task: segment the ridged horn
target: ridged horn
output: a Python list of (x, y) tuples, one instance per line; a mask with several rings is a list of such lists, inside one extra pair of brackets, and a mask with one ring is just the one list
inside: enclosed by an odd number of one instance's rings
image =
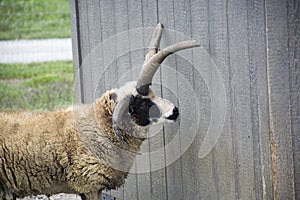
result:
[(122, 138), (121, 131), (120, 133), (119, 126), (122, 119), (123, 115), (128, 108), (129, 106), (129, 102), (131, 95), (128, 95), (126, 96), (118, 102), (117, 103), (116, 107), (114, 109), (112, 119), (113, 128), (117, 136), (119, 141), (122, 143), (124, 142)]
[(159, 47), (162, 34), (163, 26), (161, 23), (158, 23), (153, 33), (149, 46), (147, 54), (146, 54), (144, 63), (146, 63), (153, 55), (157, 53)]
[(185, 41), (179, 42), (170, 46), (169, 46), (155, 54), (151, 57), (145, 62), (139, 75), (136, 88), (139, 94), (145, 96), (148, 94), (149, 90), (149, 86), (151, 85), (153, 77), (155, 73), (159, 67), (166, 57), (178, 51), (186, 49), (200, 46), (200, 44), (193, 40), (189, 41)]

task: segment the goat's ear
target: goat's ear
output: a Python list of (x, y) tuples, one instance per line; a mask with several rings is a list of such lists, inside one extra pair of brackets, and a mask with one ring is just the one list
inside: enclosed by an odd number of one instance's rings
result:
[(115, 93), (111, 93), (109, 97), (111, 101), (112, 100), (116, 102), (118, 97), (119, 96)]

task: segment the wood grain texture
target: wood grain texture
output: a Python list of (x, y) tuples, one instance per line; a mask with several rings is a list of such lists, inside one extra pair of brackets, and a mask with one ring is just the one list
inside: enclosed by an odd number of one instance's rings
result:
[[(182, 156), (181, 159), (181, 166), (183, 193), (183, 199), (191, 199), (196, 198), (200, 196), (199, 189), (199, 183), (196, 175), (198, 170), (196, 167), (197, 165), (197, 149), (193, 142), (185, 152), (184, 152), (186, 137), (190, 134), (186, 134), (183, 132), (179, 132), (180, 140), (180, 148)], [(191, 97), (191, 92), (187, 88), (187, 84), (193, 89), (195, 88), (194, 81), (194, 66), (192, 65), (193, 57), (192, 50), (188, 49), (183, 52), (184, 58), (179, 55), (176, 55), (175, 58), (177, 66), (177, 85), (178, 89), (177, 94), (181, 101), (179, 106), (183, 107), (182, 103), (189, 102)], [(184, 1), (174, 1), (174, 30), (180, 33), (185, 35), (186, 39), (190, 38), (192, 37), (191, 18), (191, 1)], [(193, 113), (186, 109), (196, 109), (190, 106), (181, 111), (181, 117), (182, 121), (189, 122), (196, 122), (192, 119), (192, 115), (187, 115), (184, 113)], [(181, 123), (180, 125), (183, 130), (188, 130), (191, 125), (190, 123)], [(175, 37), (176, 42), (183, 40)], [(185, 81), (181, 79), (184, 77)], [(182, 78), (178, 77), (182, 76)]]
[[(167, 191), (167, 195), (168, 199), (183, 199), (182, 171), (182, 162), (181, 158), (180, 158), (170, 165), (168, 165), (168, 160), (172, 160), (175, 156), (175, 152), (180, 152), (180, 147), (175, 145), (170, 145), (170, 148), (165, 150), (166, 167), (165, 171), (166, 175)], [(176, 95), (178, 92), (177, 88), (179, 83), (176, 80), (176, 73), (170, 73), (166, 67), (174, 68), (172, 69), (177, 70), (177, 65), (176, 61), (175, 56), (171, 56), (165, 60), (164, 65), (160, 68), (161, 72), (162, 90), (162, 97), (169, 100), (178, 106), (178, 100)], [(159, 21), (163, 23), (165, 29), (175, 30), (174, 7), (174, 1), (159, 1), (158, 3)], [(164, 138), (165, 144), (169, 144), (174, 138), (177, 133), (178, 129), (175, 128), (177, 127), (165, 125), (164, 128)], [(163, 32), (161, 47), (165, 47), (173, 43), (174, 43), (175, 39), (174, 35), (169, 35)], [(174, 85), (174, 90), (172, 91), (170, 90), (169, 85)], [(179, 139), (175, 143), (180, 144)]]
[(300, 126), (300, 78), (299, 80), (300, 74), (300, 62), (299, 64), (300, 56), (300, 5), (299, 1), (296, 0), (292, 1), (288, 1), (287, 3), (288, 37), (289, 60), (290, 92), (290, 102), (291, 122), (291, 126), (293, 147), (294, 153), (293, 157), (294, 161), (294, 181), (295, 195), (295, 199), (300, 199), (300, 132), (299, 134)]
[[(150, 179), (151, 187), (149, 196), (145, 195), (140, 198), (143, 199), (167, 199), (166, 182), (166, 175), (164, 167), (165, 165), (165, 159), (164, 144), (165, 146), (164, 139), (164, 135), (163, 131), (161, 131), (149, 139), (149, 152), (153, 152), (159, 150), (161, 150), (159, 154), (154, 155), (150, 154)], [(155, 27), (158, 22), (158, 6), (157, 1), (152, 1), (142, 0), (143, 23), (144, 27)], [(153, 88), (157, 96), (161, 96), (161, 74), (159, 69), (153, 79)], [(151, 32), (151, 36), (144, 35), (144, 44), (146, 48), (148, 48), (152, 34)]]
[(234, 132), (232, 122), (233, 124), (232, 112), (234, 105), (233, 105), (231, 84), (230, 81), (231, 77), (230, 72), (228, 39), (227, 9), (226, 1), (209, 1), (209, 50), (209, 54), (215, 62), (224, 80), (223, 82), (225, 87), (227, 98), (227, 113), (222, 133), (217, 143), (212, 152), (214, 180), (216, 187), (216, 193), (217, 199), (236, 199), (237, 190), (236, 189), (235, 171), (234, 150), (233, 146), (234, 140), (232, 132)]
[(100, 47), (102, 43), (102, 36), (101, 23), (100, 2), (97, 0), (93, 0), (91, 1), (87, 1), (87, 15), (88, 19), (87, 24), (88, 28), (89, 48), (89, 54), (87, 58), (86, 59), (89, 64), (91, 71), (90, 81), (92, 85), (91, 86), (91, 101), (93, 101), (98, 97), (97, 94), (96, 90), (98, 86), (98, 84), (99, 78), (101, 74), (104, 69), (103, 56), (94, 56), (97, 55), (103, 55), (103, 49), (101, 48)]
[(290, 125), (291, 120), (289, 104), (290, 99), (289, 98), (289, 73), (288, 50), (287, 14), (287, 6), (285, 1), (274, 1), (266, 1), (267, 32), (268, 64), (269, 99), (270, 113), (270, 124), (271, 132), (274, 138), (275, 150), (274, 148), (272, 167), (276, 177), (276, 182), (273, 181), (274, 187), (274, 197), (280, 199), (295, 199), (294, 178), (294, 168), (292, 147), (291, 124)]
[[(222, 77), (226, 93), (227, 111), (225, 122), (221, 135), (212, 151), (203, 159), (198, 159), (198, 152), (210, 124), (211, 114), (212, 92), (208, 90), (207, 81), (214, 87), (213, 79), (204, 80), (200, 70), (210, 65), (209, 60), (200, 62), (205, 66), (195, 66), (193, 61), (204, 55), (197, 55), (196, 50), (186, 50), (181, 54), (173, 55), (167, 58), (155, 77), (154, 89), (156, 94), (187, 110), (180, 110), (182, 120), (193, 121), (192, 117), (185, 114), (194, 110), (190, 106), (190, 92), (182, 82), (187, 81), (194, 90), (199, 106), (199, 129), (196, 137), (185, 153), (183, 152), (186, 132), (179, 132), (181, 136), (174, 141), (174, 137), (178, 132), (180, 126), (186, 126), (185, 131), (189, 128), (186, 122), (173, 125), (166, 125), (161, 132), (143, 144), (142, 151), (149, 152), (159, 149), (164, 150), (157, 156), (149, 155), (143, 163), (134, 163), (134, 169), (138, 169), (147, 162), (150, 172), (138, 174), (133, 171), (126, 180), (125, 185), (117, 190), (108, 193), (122, 200), (129, 199), (167, 199), (171, 200), (208, 199), (300, 199), (300, 193), (300, 100), (299, 57), (300, 53), (299, 26), (299, 1), (269, 0), (230, 0), (226, 1), (192, 0), (121, 1), (97, 0), (70, 1), (72, 38), (74, 62), (74, 69), (79, 71), (79, 83), (76, 87), (78, 102), (90, 103), (105, 91), (114, 87), (118, 80), (127, 72), (130, 80), (136, 80), (136, 68), (141, 67), (152, 32), (142, 28), (155, 26), (158, 21), (163, 23), (165, 28), (161, 43), (162, 48), (179, 41), (180, 37), (172, 32), (172, 30), (199, 41), (215, 63)], [(109, 40), (112, 36), (137, 28), (142, 30), (123, 35), (123, 40), (113, 40), (109, 45), (98, 48), (99, 43)], [(175, 162), (167, 163), (178, 154), (183, 154)], [(163, 148), (172, 141), (175, 143), (167, 149)], [(143, 42), (143, 49), (139, 46), (138, 42)], [(165, 166), (161, 169), (155, 170), (157, 166)], [(122, 56), (119, 52), (128, 52)], [(206, 73), (212, 73), (208, 67)], [(176, 71), (171, 73), (170, 68)]]
[[(193, 144), (194, 151), (197, 152), (202, 144), (203, 140), (207, 133), (210, 122), (211, 116), (211, 96), (205, 81), (202, 76), (200, 69), (202, 69), (210, 65), (209, 61), (204, 60), (202, 66), (195, 66), (194, 73), (194, 89), (198, 99), (198, 103), (200, 108), (200, 124), (199, 128), (198, 133)], [(194, 195), (199, 195), (199, 199), (218, 199), (217, 189), (216, 184), (214, 170), (214, 165), (213, 154), (209, 153), (204, 159), (195, 159), (196, 163), (195, 167), (195, 171), (198, 191), (200, 191)], [(198, 41), (207, 52), (209, 48), (209, 14), (209, 2), (206, 0), (201, 0), (199, 1), (191, 1), (191, 20), (192, 38)], [(193, 59), (197, 59), (202, 55), (197, 55), (195, 51), (193, 51)], [(211, 80), (206, 80), (209, 81), (211, 84)]]
[(252, 126), (251, 112), (249, 112), (251, 109), (250, 83), (249, 66), (248, 38), (247, 19), (247, 1), (228, 1), (228, 37), (231, 84), (231, 95), (233, 107), (232, 108), (232, 123), (234, 143), (233, 145), (235, 158), (235, 189), (237, 194), (236, 199), (255, 199), (254, 184), (254, 167)]
[(74, 102), (78, 103), (82, 103), (83, 102), (82, 95), (83, 85), (81, 84), (82, 82), (82, 72), (80, 72), (80, 65), (82, 61), (81, 56), (80, 38), (79, 23), (80, 18), (78, 16), (78, 3), (79, 2), (70, 0), (70, 11), (71, 9), (70, 16), (71, 27), (72, 43), (73, 60), (74, 70)]
[[(108, 90), (114, 87), (118, 79), (118, 74), (116, 60), (116, 49), (117, 49), (116, 45), (117, 45), (116, 41), (115, 41), (103, 46), (103, 51), (104, 69), (105, 67), (104, 72), (105, 90)], [(100, 0), (101, 25), (103, 42), (107, 41), (108, 39), (116, 34), (116, 30), (115, 23), (116, 23), (114, 7), (114, 1), (112, 1)]]
[(88, 12), (87, 8), (88, 6), (88, 2), (84, 1), (78, 1), (78, 12), (79, 22), (80, 40), (81, 54), (82, 62), (80, 65), (82, 76), (82, 81), (84, 84), (84, 88), (85, 88), (82, 93), (83, 101), (83, 103), (89, 103), (93, 102), (93, 92), (92, 88), (93, 88), (92, 80), (91, 76), (92, 76), (90, 64), (91, 58), (89, 57), (90, 47), (89, 39), (88, 18)]
[[(150, 185), (150, 177), (148, 176), (144, 179), (141, 180), (140, 174), (138, 178), (138, 176), (136, 173), (131, 173), (127, 179), (125, 184), (123, 188), (124, 192), (124, 197), (120, 199), (139, 199), (139, 193), (142, 193), (141, 189), (144, 189), (139, 186), (139, 181), (144, 184), (144, 188), (147, 189), (151, 188)], [(143, 27), (142, 22), (142, 6), (140, 1), (127, 1), (127, 6), (128, 12), (127, 10), (128, 28), (129, 30), (137, 28)], [(139, 49), (135, 49), (135, 41), (142, 41), (143, 34), (138, 35), (134, 34), (129, 34), (129, 45), (130, 55), (129, 59), (130, 65), (130, 69), (132, 69), (136, 67), (143, 62), (144, 56), (144, 51)], [(130, 75), (131, 81), (135, 78), (131, 72)], [(135, 164), (134, 162), (134, 166), (135, 170), (138, 167), (136, 162)], [(147, 188), (145, 184), (149, 185)], [(133, 172), (135, 172), (134, 169)], [(135, 191), (137, 192), (132, 192)]]
[(268, 89), (267, 74), (266, 40), (265, 19), (264, 20), (265, 12), (264, 2), (259, 0), (257, 0), (248, 2), (248, 13), (249, 41), (249, 68), (250, 78), (251, 108), (253, 142), (254, 164), (254, 171), (255, 185), (256, 199), (273, 199), (272, 174), (270, 166), (271, 166), (270, 147), (270, 139), (269, 135), (270, 131), (269, 124)]
[[(175, 126), (167, 126), (167, 124), (164, 128), (165, 138), (165, 144), (169, 144), (172, 140), (176, 145), (169, 145), (169, 147), (166, 151), (166, 173), (167, 191), (167, 195), (168, 199), (183, 199), (183, 190), (182, 163), (182, 159), (180, 158), (173, 163), (168, 165), (169, 160), (173, 160), (177, 153), (181, 153), (180, 142), (179, 138), (175, 139), (177, 141), (174, 141), (174, 136), (179, 133)], [(178, 96), (175, 94), (178, 94), (178, 81), (176, 81), (176, 73), (170, 73), (167, 67), (173, 68), (175, 71), (178, 67), (176, 60), (176, 56), (170, 56), (165, 62), (165, 67), (161, 67), (162, 87), (163, 85), (162, 92), (163, 97), (168, 99), (176, 105), (178, 106)], [(166, 29), (175, 30), (174, 7), (174, 1), (159, 1), (159, 19), (164, 25)], [(166, 34), (164, 31), (162, 39), (161, 46), (165, 47), (175, 42), (176, 40), (174, 34)], [(174, 90), (172, 91), (168, 85), (174, 85)]]

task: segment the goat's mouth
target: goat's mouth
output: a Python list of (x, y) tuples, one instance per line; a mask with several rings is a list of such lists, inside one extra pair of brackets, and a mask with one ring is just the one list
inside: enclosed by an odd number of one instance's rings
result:
[(167, 112), (158, 119), (152, 119), (153, 122), (158, 123), (172, 123), (176, 121), (179, 115), (179, 111), (177, 107), (174, 107), (173, 109)]
[(175, 121), (177, 119), (179, 115), (179, 111), (177, 107), (174, 107), (174, 108), (171, 115), (167, 116), (166, 119), (169, 120)]
[(177, 107), (174, 107), (173, 109), (167, 112), (163, 115), (162, 115), (158, 118), (149, 118), (149, 121), (152, 122), (148, 125), (162, 125), (166, 123), (174, 123), (177, 119), (179, 115), (179, 111)]

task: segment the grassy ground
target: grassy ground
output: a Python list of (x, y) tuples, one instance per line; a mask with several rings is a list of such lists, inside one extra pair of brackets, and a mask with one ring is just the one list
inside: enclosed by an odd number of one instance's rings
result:
[(70, 62), (50, 62), (46, 63), (18, 64), (0, 64), (0, 110), (20, 109), (29, 110), (51, 110), (68, 105), (72, 104), (73, 94), (73, 64)]
[[(73, 66), (71, 62), (51, 62), (47, 63), (19, 64), (0, 64), (0, 110), (15, 109), (38, 110), (52, 110), (60, 106), (71, 104), (73, 96)], [(70, 37), (70, 21), (69, 0), (0, 0), (0, 40), (17, 39), (61, 38), (64, 37)]]
[(16, 39), (59, 38), (66, 37), (70, 37), (70, 19), (69, 0), (0, 0), (0, 40)]

